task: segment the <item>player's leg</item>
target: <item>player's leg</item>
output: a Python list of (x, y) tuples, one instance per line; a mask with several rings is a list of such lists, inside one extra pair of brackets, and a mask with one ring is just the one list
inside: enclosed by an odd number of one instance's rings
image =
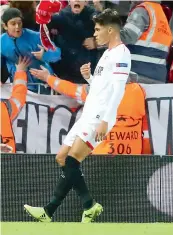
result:
[(93, 204), (93, 200), (90, 194), (85, 182), (84, 177), (80, 169), (80, 163), (91, 153), (91, 149), (88, 146), (80, 137), (76, 137), (76, 138), (70, 150), (66, 159), (65, 170), (64, 172), (69, 181), (72, 183), (73, 187), (77, 193), (80, 197), (83, 205), (85, 209), (90, 208)]
[(72, 187), (72, 185), (70, 181), (68, 181), (64, 174), (64, 166), (65, 160), (68, 154), (68, 152), (72, 145), (75, 139), (76, 135), (77, 129), (81, 129), (79, 127), (80, 123), (78, 121), (72, 128), (66, 137), (64, 141), (64, 144), (59, 151), (59, 152), (56, 157), (56, 161), (62, 166), (62, 172), (60, 176), (60, 178), (54, 192), (54, 195), (50, 202), (44, 207), (33, 207), (28, 205), (24, 205), (24, 209), (28, 212), (27, 213), (37, 220), (41, 222), (50, 222), (53, 214), (66, 196)]
[(59, 165), (60, 165), (61, 169), (61, 173), (58, 182), (55, 187), (54, 194), (50, 201), (44, 208), (46, 212), (49, 217), (52, 217), (55, 212), (69, 192), (72, 188), (72, 186), (71, 182), (68, 181), (64, 173), (65, 161), (69, 151), (71, 147), (66, 145), (63, 145), (56, 156), (56, 160)]
[[(55, 189), (53, 198), (51, 200), (44, 208), (49, 217), (52, 217), (54, 213), (63, 200), (71, 189), (73, 187), (76, 192), (81, 198), (85, 209), (91, 208), (93, 204), (93, 200), (89, 193), (84, 180), (83, 175), (79, 168), (72, 169), (68, 170), (67, 169), (69, 166), (69, 156), (71, 152), (71, 149), (73, 149), (73, 152), (77, 150), (78, 151), (84, 155), (80, 154), (79, 153), (80, 159), (81, 162), (86, 156), (88, 156), (91, 151), (88, 147), (83, 140), (82, 141), (79, 137), (74, 141), (74, 145), (72, 145), (72, 147), (65, 145), (62, 146), (56, 157), (57, 162), (61, 165), (62, 171), (61, 176)], [(77, 160), (70, 159), (70, 164), (76, 165)], [(67, 140), (65, 140), (65, 143), (67, 143)], [(74, 183), (72, 180), (74, 177)], [(76, 181), (78, 181), (77, 185)]]
[(84, 210), (83, 216), (82, 217), (82, 221), (83, 223), (87, 223), (91, 222), (101, 213), (103, 209), (101, 205), (95, 202), (90, 194), (87, 186), (85, 182), (84, 177), (80, 169), (80, 164), (91, 152), (91, 146), (88, 141), (85, 142), (84, 140), (79, 137), (77, 137), (74, 142), (70, 150), (66, 159), (65, 170), (65, 174), (66, 178), (70, 181), (77, 193), (80, 197), (83, 204)]
[(44, 207), (33, 207), (28, 205), (24, 205), (24, 207), (28, 214), (30, 215), (37, 220), (43, 222), (50, 222), (52, 217), (54, 213), (61, 204), (66, 195), (68, 194), (72, 187), (72, 184), (66, 180), (66, 178), (64, 175), (64, 170), (65, 160), (68, 154), (68, 152), (71, 147), (66, 145), (63, 145), (56, 156), (56, 160), (61, 167), (61, 174), (58, 182), (55, 188), (53, 197), (51, 199), (49, 203)]
[(56, 161), (60, 167), (64, 167), (65, 165), (65, 161), (69, 151), (71, 147), (72, 146), (64, 145), (66, 144), (62, 145), (62, 146), (58, 152), (56, 156)]

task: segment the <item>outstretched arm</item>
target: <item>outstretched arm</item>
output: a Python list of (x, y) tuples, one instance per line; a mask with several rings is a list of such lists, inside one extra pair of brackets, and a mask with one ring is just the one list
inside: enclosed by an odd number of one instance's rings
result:
[(61, 79), (55, 76), (50, 75), (49, 71), (47, 69), (42, 66), (40, 70), (34, 69), (30, 69), (31, 74), (37, 78), (45, 82), (47, 82), (50, 87), (54, 90), (61, 94), (63, 94), (77, 100), (80, 104), (81, 103), (85, 102), (89, 89), (88, 90), (88, 85), (80, 85), (64, 80)]
[(12, 94), (9, 100), (8, 101), (8, 110), (10, 115), (11, 121), (13, 121), (19, 113), (26, 101), (27, 89), (27, 75), (26, 70), (27, 68), (30, 64), (30, 59), (29, 59), (25, 57), (22, 59), (20, 56), (19, 61), (17, 66), (16, 64), (16, 72), (14, 76), (13, 88), (12, 89)]

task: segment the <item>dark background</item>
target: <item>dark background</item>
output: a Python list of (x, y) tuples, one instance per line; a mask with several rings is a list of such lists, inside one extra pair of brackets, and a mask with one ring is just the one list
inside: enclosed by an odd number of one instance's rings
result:
[[(173, 173), (173, 156), (117, 156), (113, 157), (107, 156), (90, 156), (83, 162), (82, 167), (87, 182), (94, 198), (103, 205), (104, 211), (101, 216), (97, 219), (97, 222), (156, 222), (173, 222), (173, 217), (154, 208), (147, 197), (147, 186), (150, 178), (156, 170), (163, 166), (170, 165), (167, 171), (165, 177), (169, 177), (169, 181), (173, 186), (173, 178), (170, 178)], [(23, 205), (28, 204), (34, 206), (43, 206), (47, 204), (53, 194), (54, 187), (59, 178), (60, 170), (55, 161), (55, 155), (27, 155), (17, 154), (15, 155), (1, 154), (1, 202), (2, 210), (1, 221), (29, 221), (33, 220), (23, 211)], [(60, 207), (52, 221), (67, 222), (80, 222), (82, 213), (82, 207), (79, 199), (76, 195), (73, 190)], [(157, 182), (160, 182), (160, 190), (165, 189), (165, 198), (164, 192), (156, 191), (154, 185), (151, 191), (154, 197), (158, 199), (160, 204), (160, 208), (164, 207), (173, 216), (173, 202), (165, 199), (172, 195), (166, 195), (166, 189), (171, 186), (167, 184), (160, 178)], [(161, 186), (162, 182), (164, 182), (164, 187)], [(162, 172), (161, 176), (164, 177)]]

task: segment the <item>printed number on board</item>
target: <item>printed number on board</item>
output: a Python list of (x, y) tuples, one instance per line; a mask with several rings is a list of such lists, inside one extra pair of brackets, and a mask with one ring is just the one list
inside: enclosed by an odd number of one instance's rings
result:
[(108, 154), (131, 154), (131, 146), (130, 148), (129, 143), (127, 146), (121, 143), (116, 146), (114, 143), (109, 143), (109, 149)]

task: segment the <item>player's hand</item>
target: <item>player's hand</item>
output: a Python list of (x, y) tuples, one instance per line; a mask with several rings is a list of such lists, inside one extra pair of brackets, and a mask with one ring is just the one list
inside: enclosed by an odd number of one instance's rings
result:
[(0, 152), (3, 153), (12, 153), (13, 148), (10, 146), (6, 144), (1, 143), (0, 146)]
[(94, 37), (89, 37), (91, 38), (86, 38), (83, 43), (83, 45), (86, 49), (91, 50), (95, 49), (96, 47), (96, 43)]
[(26, 71), (28, 67), (31, 63), (31, 59), (27, 57), (23, 57), (23, 59), (20, 55), (18, 62), (18, 64), (16, 64), (16, 71)]
[(41, 50), (36, 52), (30, 52), (39, 60), (41, 60), (43, 56), (45, 49), (43, 46), (39, 45), (38, 44), (38, 48)]
[(41, 70), (35, 69), (30, 69), (30, 73), (35, 77), (45, 82), (46, 82), (50, 74), (48, 70), (49, 69), (44, 68), (46, 67), (40, 66)]
[(98, 142), (103, 141), (106, 137), (106, 136), (108, 129), (108, 123), (104, 121), (103, 120), (97, 128), (96, 131), (95, 141)]
[(87, 64), (85, 64), (81, 66), (80, 71), (84, 79), (89, 79), (91, 75), (91, 66), (90, 68), (91, 64), (90, 62)]

